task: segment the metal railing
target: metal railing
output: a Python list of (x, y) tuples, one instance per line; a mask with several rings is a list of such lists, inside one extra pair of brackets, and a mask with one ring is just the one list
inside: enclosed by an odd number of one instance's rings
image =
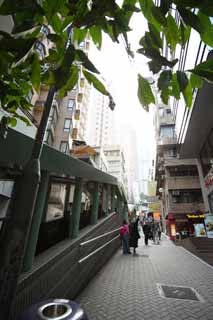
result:
[[(110, 240), (105, 243), (104, 244), (93, 251), (86, 256), (81, 259), (78, 260), (79, 265), (88, 259), (93, 256), (98, 252), (105, 248), (106, 247), (111, 243), (120, 237), (120, 235), (118, 234)], [(119, 228), (118, 228), (111, 231), (105, 233), (101, 235), (88, 240), (84, 242), (80, 243), (79, 247), (82, 248), (82, 247), (87, 245), (95, 241), (107, 236), (108, 235), (112, 234), (119, 231), (121, 229)]]

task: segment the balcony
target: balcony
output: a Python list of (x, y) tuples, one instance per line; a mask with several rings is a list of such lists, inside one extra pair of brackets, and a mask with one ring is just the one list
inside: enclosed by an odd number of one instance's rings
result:
[(80, 109), (76, 109), (74, 114), (74, 118), (75, 120), (79, 120), (80, 118)]
[(73, 140), (77, 139), (78, 131), (78, 129), (77, 128), (73, 128), (72, 131), (72, 135), (71, 135)]
[(176, 136), (172, 136), (174, 137), (160, 137), (158, 141), (158, 145), (162, 146), (163, 145), (175, 145), (177, 143), (177, 139)]
[(159, 125), (171, 125), (175, 124), (173, 117), (173, 115), (169, 114), (170, 115), (165, 115), (159, 118)]
[(34, 109), (33, 107), (33, 112), (43, 112), (44, 108), (44, 106), (45, 102), (40, 100), (38, 100), (35, 104)]
[(78, 93), (77, 100), (78, 103), (82, 103), (83, 99), (83, 94), (82, 93)]
[(192, 203), (169, 203), (169, 204), (168, 208), (169, 212), (174, 213), (192, 213), (196, 211), (199, 211), (204, 212), (205, 210), (204, 205), (203, 203), (199, 203), (196, 202)]
[(196, 176), (178, 176), (176, 177), (167, 177), (167, 185), (169, 190), (186, 189), (200, 189), (200, 185), (199, 178)]

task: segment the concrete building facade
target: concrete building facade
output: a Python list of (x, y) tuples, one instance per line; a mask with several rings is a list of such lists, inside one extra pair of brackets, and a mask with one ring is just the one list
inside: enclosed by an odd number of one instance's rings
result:
[(190, 214), (198, 213), (198, 212), (203, 214), (204, 208), (196, 160), (194, 159), (180, 159), (177, 153), (177, 139), (175, 129), (175, 123), (173, 114), (171, 109), (169, 106), (159, 105), (156, 112), (156, 136), (157, 144), (156, 167), (157, 192), (161, 200), (161, 213), (163, 223), (168, 235), (174, 240), (177, 234), (181, 233), (194, 234), (194, 228), (193, 224), (188, 218)]

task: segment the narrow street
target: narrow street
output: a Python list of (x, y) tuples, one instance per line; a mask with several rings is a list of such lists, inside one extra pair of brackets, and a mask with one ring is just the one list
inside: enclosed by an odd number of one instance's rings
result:
[[(171, 241), (164, 238), (159, 245), (153, 245), (151, 240), (149, 246), (145, 247), (143, 241), (142, 237), (139, 242), (139, 247), (135, 256), (131, 255), (123, 255), (120, 249), (101, 271), (97, 275), (76, 300), (86, 309), (90, 320), (127, 320), (131, 319), (138, 320), (160, 319), (169, 320), (212, 320), (213, 308), (213, 267), (207, 264), (181, 247), (174, 245)], [(174, 296), (176, 298), (166, 298), (160, 289), (161, 286), (166, 289), (166, 295)]]

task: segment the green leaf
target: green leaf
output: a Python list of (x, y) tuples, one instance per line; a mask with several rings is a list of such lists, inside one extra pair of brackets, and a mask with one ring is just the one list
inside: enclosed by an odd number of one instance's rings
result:
[(91, 27), (89, 30), (89, 32), (95, 45), (99, 48), (97, 49), (101, 49), (102, 41), (102, 32), (100, 27), (98, 27), (94, 26), (95, 27)]
[(173, 17), (169, 14), (167, 18), (167, 26), (164, 30), (164, 31), (168, 45), (169, 45), (173, 53), (174, 49), (175, 51), (176, 46), (180, 39), (180, 36), (178, 27)]
[(178, 101), (180, 98), (180, 88), (178, 82), (176, 73), (174, 73), (172, 77), (172, 94)]
[(83, 73), (85, 77), (90, 84), (94, 84), (93, 85), (97, 90), (103, 94), (108, 96), (109, 94), (105, 87), (101, 82), (101, 81), (94, 76), (94, 75), (89, 72), (85, 70), (83, 70)]
[(170, 90), (168, 88), (164, 88), (161, 92), (161, 95), (160, 95), (162, 102), (166, 105), (168, 105), (169, 98), (170, 94)]
[(62, 98), (66, 95), (67, 91), (71, 91), (74, 87), (76, 84), (78, 80), (78, 76), (79, 72), (78, 67), (75, 65), (74, 64), (71, 68), (70, 75), (65, 84), (59, 91), (59, 97)]
[(201, 0), (203, 1), (197, 0), (175, 0), (171, 1), (173, 2), (177, 5), (182, 5), (180, 6), (187, 7), (192, 9), (196, 8), (200, 9), (203, 13), (209, 15), (209, 16), (213, 16), (213, 2), (210, 0)]
[(141, 104), (147, 112), (150, 109), (148, 108), (151, 103), (155, 103), (155, 99), (150, 86), (149, 82), (139, 74), (138, 75), (138, 97)]
[(205, 62), (201, 63), (194, 68), (195, 69), (187, 70), (190, 71), (192, 73), (197, 75), (207, 80), (208, 81), (213, 82), (213, 59), (210, 59)]
[(79, 44), (85, 39), (88, 31), (86, 28), (82, 29), (78, 28), (74, 28), (73, 31), (73, 41), (75, 41)]
[(149, 26), (150, 34), (153, 44), (154, 44), (159, 48), (163, 48), (163, 43), (162, 39), (160, 35), (160, 32), (156, 29), (154, 25), (150, 24), (147, 26)]
[(199, 17), (191, 11), (187, 9), (186, 9), (182, 6), (178, 6), (177, 8), (183, 20), (186, 25), (190, 26), (196, 30), (200, 33), (202, 33), (204, 31)]
[(187, 26), (185, 26), (185, 25), (181, 20), (180, 25), (180, 35), (181, 37), (180, 41), (181, 39), (180, 43), (183, 47), (189, 39), (191, 31), (191, 27)]
[(153, 6), (151, 10), (153, 16), (158, 23), (162, 26), (167, 27), (167, 19), (166, 19), (164, 14), (162, 14), (161, 9), (159, 7)]
[(179, 85), (181, 91), (185, 90), (186, 86), (187, 88), (188, 83), (188, 79), (186, 73), (182, 71), (178, 71), (176, 72), (177, 78)]
[(8, 125), (14, 127), (17, 125), (17, 119), (14, 117), (8, 117), (7, 120)]
[(191, 107), (192, 103), (192, 89), (190, 81), (188, 81), (188, 83), (184, 91), (183, 90), (183, 94), (185, 101), (186, 105), (189, 107)]
[[(139, 0), (139, 5), (140, 3), (141, 10), (144, 16), (147, 20), (150, 23), (156, 27), (158, 31), (161, 31), (161, 24), (155, 18), (153, 15), (153, 12), (152, 12), (154, 5), (152, 0)], [(154, 13), (155, 15), (155, 12)]]
[(213, 47), (213, 25), (211, 23), (209, 16), (206, 15), (199, 11), (198, 16), (201, 22), (202, 26), (202, 30), (203, 30), (201, 34), (201, 38), (203, 42), (212, 47)]
[(165, 14), (169, 11), (171, 2), (170, 0), (161, 0), (160, 5), (160, 9), (163, 15), (167, 15)]
[(84, 67), (94, 73), (100, 74), (100, 73), (93, 64), (88, 58), (86, 54), (81, 50), (76, 50), (76, 59), (79, 61), (81, 61)]
[(54, 31), (58, 34), (58, 33), (60, 34), (63, 29), (63, 22), (62, 20), (57, 13), (55, 14), (49, 18), (49, 22)]
[(32, 0), (27, 1), (15, 0), (17, 1), (11, 0), (5, 0), (3, 2), (0, 6), (0, 15), (11, 15), (16, 14), (19, 12), (28, 11), (29, 13), (32, 12), (35, 14), (44, 14), (44, 12), (43, 10), (37, 2)]
[(155, 63), (158, 65), (165, 66), (169, 66), (167, 67), (173, 68), (174, 66), (178, 61), (178, 59), (175, 59), (171, 61), (167, 60), (166, 58), (162, 56), (156, 48), (151, 47), (147, 48), (149, 47), (140, 49), (137, 50), (138, 53), (141, 53), (149, 58), (150, 58), (154, 61), (152, 62)]
[(42, 2), (42, 6), (44, 9), (47, 16), (51, 16), (55, 14), (60, 10), (59, 8), (63, 5), (63, 1), (59, 0), (46, 0)]
[(164, 70), (166, 71), (162, 71), (159, 78), (158, 79), (158, 88), (161, 90), (168, 89), (171, 84), (172, 77), (172, 73), (171, 70)]
[(185, 102), (188, 107), (190, 107), (192, 103), (192, 89), (190, 81), (189, 82), (186, 73), (181, 71), (177, 71), (176, 73), (177, 75), (177, 79), (179, 84), (180, 90), (182, 93), (184, 97)]
[(197, 76), (197, 75), (192, 73), (190, 79), (191, 84), (192, 88), (201, 88), (203, 85), (203, 79), (202, 81), (201, 77)]
[(150, 71), (154, 72), (152, 73), (154, 74), (158, 73), (161, 69), (162, 65), (161, 64), (157, 64), (155, 61), (152, 61), (148, 62), (148, 63)]
[(39, 93), (40, 85), (41, 78), (40, 77), (41, 70), (40, 65), (39, 59), (37, 55), (38, 54), (34, 54), (32, 64), (32, 66), (31, 81), (34, 88), (37, 92), (38, 93)]

